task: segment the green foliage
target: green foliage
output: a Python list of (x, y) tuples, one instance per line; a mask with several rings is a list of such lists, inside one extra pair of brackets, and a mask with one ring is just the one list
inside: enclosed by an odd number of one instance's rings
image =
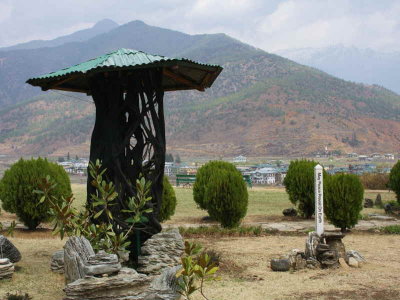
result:
[(396, 197), (399, 204), (400, 204), (400, 161), (398, 161), (393, 167), (391, 170), (389, 178), (389, 185), (390, 189), (394, 191), (396, 193)]
[(23, 294), (19, 292), (15, 292), (17, 293), (8, 293), (6, 294), (4, 299), (7, 300), (30, 300), (33, 298), (27, 293)]
[(234, 228), (222, 228), (219, 226), (200, 226), (198, 227), (179, 227), (179, 230), (182, 235), (186, 237), (192, 238), (201, 236), (202, 237), (206, 236), (219, 237), (244, 236), (254, 236), (269, 235), (277, 231), (269, 229), (264, 229), (260, 226), (241, 226)]
[(178, 285), (178, 292), (188, 300), (190, 300), (193, 293), (198, 290), (204, 299), (208, 299), (205, 295), (203, 289), (204, 281), (208, 279), (213, 277), (218, 270), (219, 269), (216, 262), (209, 256), (207, 252), (201, 252), (202, 247), (199, 244), (191, 243), (187, 241), (185, 243), (185, 255), (181, 259), (182, 268), (176, 274), (177, 281)]
[(388, 226), (383, 227), (382, 226), (381, 231), (388, 234), (400, 234), (400, 225), (390, 225)]
[(193, 186), (193, 196), (194, 200), (199, 207), (204, 210), (207, 210), (208, 206), (206, 202), (205, 193), (207, 186), (210, 181), (210, 178), (215, 171), (221, 169), (221, 170), (237, 171), (236, 167), (232, 164), (227, 162), (221, 161), (210, 161), (198, 169), (196, 176), (196, 180)]
[(172, 186), (169, 181), (167, 176), (164, 176), (163, 181), (163, 188), (162, 201), (158, 218), (160, 222), (163, 222), (170, 219), (174, 214), (177, 203), (175, 192)]
[[(318, 163), (314, 161), (304, 160), (291, 161), (289, 166), (288, 171), (283, 183), (289, 196), (289, 200), (295, 205), (297, 205), (300, 213), (303, 217), (310, 218), (314, 213), (315, 208), (314, 189), (314, 168)], [(324, 178), (326, 177), (326, 173), (324, 171)]]
[(328, 177), (325, 182), (324, 199), (325, 213), (327, 218), (334, 226), (339, 227), (343, 231), (356, 225), (360, 217), (360, 213), (362, 209), (362, 206), (364, 191), (363, 187), (358, 176), (351, 174), (336, 174)]
[(50, 174), (56, 184), (50, 195), (58, 199), (71, 195), (71, 189), (69, 177), (63, 168), (42, 158), (27, 160), (21, 159), (14, 164), (6, 171), (0, 183), (0, 197), (3, 209), (11, 213), (15, 213), (22, 222), (30, 229), (34, 229), (42, 222), (48, 221), (51, 216), (48, 205), (38, 206), (40, 198), (37, 194), (33, 193), (39, 186), (41, 179)]
[(224, 227), (230, 228), (239, 226), (241, 219), (247, 214), (248, 198), (248, 194), (246, 185), (239, 170), (227, 170), (217, 169), (210, 177), (209, 183), (207, 184), (204, 197), (207, 204), (207, 211), (212, 218), (220, 222), (223, 228)]
[[(89, 170), (93, 180), (91, 183), (96, 189), (96, 193), (91, 194), (91, 201), (84, 211), (77, 211), (72, 205), (74, 200), (73, 196), (59, 199), (52, 195), (52, 191), (56, 186), (50, 177), (43, 178), (41, 183), (35, 193), (41, 196), (39, 203), (41, 205), (48, 205), (51, 209), (51, 215), (54, 225), (53, 234), (60, 234), (61, 240), (65, 235), (70, 236), (84, 236), (89, 240), (95, 250), (103, 250), (110, 253), (118, 254), (125, 251), (130, 244), (128, 240), (129, 235), (133, 232), (134, 226), (139, 223), (148, 221), (144, 214), (152, 212), (151, 208), (145, 208), (148, 201), (151, 201), (150, 190), (151, 182), (146, 182), (144, 178), (138, 179), (136, 183), (136, 197), (129, 197), (127, 204), (127, 209), (121, 210), (129, 217), (124, 221), (128, 224), (128, 228), (121, 229), (119, 226), (114, 226), (113, 219), (112, 208), (118, 195), (112, 182), (106, 182), (103, 178), (106, 169), (102, 169), (100, 161), (98, 159), (94, 165), (91, 161), (89, 165)], [(97, 224), (92, 223), (93, 218), (103, 220)]]

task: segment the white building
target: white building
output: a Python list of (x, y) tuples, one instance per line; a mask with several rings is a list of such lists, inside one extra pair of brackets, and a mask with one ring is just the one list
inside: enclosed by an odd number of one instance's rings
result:
[(254, 171), (250, 173), (252, 181), (255, 184), (275, 184), (276, 182), (276, 174), (278, 173), (276, 169), (274, 168), (262, 168)]
[(233, 159), (234, 164), (235, 163), (245, 163), (247, 162), (247, 158), (244, 156), (240, 155), (236, 157)]
[(394, 154), (389, 154), (391, 153), (387, 154), (384, 155), (385, 159), (390, 160), (394, 160), (395, 159)]

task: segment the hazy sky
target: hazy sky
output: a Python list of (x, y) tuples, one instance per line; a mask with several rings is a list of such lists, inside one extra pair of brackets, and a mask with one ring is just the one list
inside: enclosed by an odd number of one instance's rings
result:
[(34, 39), (49, 39), (91, 26), (101, 19), (109, 18), (120, 24), (135, 20), (142, 20), (148, 24), (177, 30), (192, 34), (199, 33), (214, 33), (223, 32), (238, 39), (268, 51), (290, 48), (317, 47), (340, 44), (384, 51), (400, 51), (400, 0), (228, 0), (144, 0), (140, 1), (130, 0), (0, 0), (0, 46), (6, 46)]

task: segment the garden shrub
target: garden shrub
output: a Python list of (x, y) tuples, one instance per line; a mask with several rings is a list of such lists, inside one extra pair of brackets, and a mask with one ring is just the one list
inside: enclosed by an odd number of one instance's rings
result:
[(196, 176), (196, 180), (193, 186), (193, 196), (194, 200), (199, 207), (204, 210), (208, 208), (205, 197), (205, 192), (207, 184), (210, 182), (210, 178), (216, 170), (229, 170), (233, 172), (238, 170), (236, 168), (233, 164), (227, 162), (221, 161), (210, 161), (198, 169)]
[(391, 170), (389, 178), (389, 188), (395, 192), (398, 203), (400, 204), (400, 161), (398, 161), (393, 167)]
[(349, 174), (337, 174), (328, 177), (326, 181), (324, 192), (324, 199), (325, 213), (328, 220), (335, 226), (339, 228), (344, 232), (346, 229), (354, 227), (357, 223), (360, 217), (360, 213), (362, 209), (364, 190), (359, 178), (355, 175)]
[(164, 176), (163, 181), (163, 188), (162, 201), (160, 209), (158, 218), (160, 222), (162, 222), (168, 220), (174, 215), (176, 206), (177, 205), (177, 201), (174, 189), (173, 188), (169, 181), (167, 176)]
[(56, 185), (51, 194), (58, 199), (69, 196), (71, 193), (70, 181), (68, 175), (62, 167), (45, 159), (39, 158), (27, 160), (21, 159), (10, 167), (10, 169), (6, 170), (3, 177), (0, 182), (0, 198), (4, 210), (11, 213), (15, 213), (20, 220), (30, 229), (34, 229), (42, 222), (50, 221), (49, 205), (38, 205), (41, 196), (32, 192), (38, 189), (40, 181), (47, 176), (51, 176)]
[(247, 187), (240, 172), (238, 170), (216, 169), (210, 177), (207, 185), (206, 185), (204, 197), (207, 205), (207, 211), (212, 218), (221, 223), (222, 227), (232, 228), (233, 227), (237, 227), (240, 223), (241, 219), (246, 215), (248, 203), (248, 196)]
[(363, 184), (364, 189), (379, 190), (383, 190), (388, 188), (389, 180), (389, 174), (379, 173), (367, 173), (360, 175), (360, 179), (362, 184)]
[[(289, 200), (295, 205), (297, 205), (300, 213), (303, 217), (310, 218), (314, 213), (315, 208), (314, 185), (314, 168), (318, 163), (314, 161), (304, 160), (291, 161), (289, 166), (288, 171), (283, 183), (289, 196)], [(326, 174), (324, 170), (324, 179), (326, 178)]]

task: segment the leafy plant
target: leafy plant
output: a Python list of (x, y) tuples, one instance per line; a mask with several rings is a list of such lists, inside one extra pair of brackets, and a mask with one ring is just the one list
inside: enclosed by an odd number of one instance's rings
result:
[(163, 181), (163, 188), (162, 201), (160, 210), (158, 218), (160, 222), (162, 222), (168, 220), (174, 215), (177, 202), (175, 192), (169, 181), (167, 176), (164, 176)]
[(7, 293), (5, 296), (5, 300), (30, 300), (33, 298), (27, 293), (23, 294), (19, 292), (15, 292), (17, 293)]
[(390, 189), (394, 191), (396, 194), (396, 198), (399, 204), (400, 204), (400, 161), (398, 161), (392, 168), (390, 173), (389, 180), (389, 185)]
[(215, 262), (212, 261), (210, 256), (205, 252), (200, 253), (202, 249), (201, 245), (185, 241), (185, 255), (181, 259), (182, 269), (177, 272), (176, 275), (178, 286), (178, 292), (188, 300), (190, 300), (192, 295), (195, 291), (199, 291), (203, 298), (208, 300), (204, 293), (204, 281), (210, 278), (218, 271), (218, 267)]
[(223, 227), (231, 228), (239, 226), (241, 219), (246, 215), (248, 203), (248, 194), (246, 185), (239, 170), (230, 170), (216, 169), (213, 174), (209, 177), (209, 181), (206, 187), (204, 198), (207, 205), (207, 212), (213, 219), (219, 221)]
[[(84, 236), (89, 240), (95, 250), (103, 250), (107, 252), (117, 254), (125, 251), (130, 244), (128, 238), (137, 223), (148, 221), (144, 214), (152, 212), (151, 208), (145, 208), (147, 202), (151, 200), (151, 196), (149, 196), (151, 183), (142, 178), (137, 180), (136, 185), (136, 197), (130, 197), (127, 201), (127, 208), (121, 211), (126, 213), (128, 217), (125, 221), (130, 226), (125, 230), (114, 227), (112, 208), (118, 195), (112, 182), (107, 182), (103, 179), (103, 175), (106, 170), (101, 168), (101, 164), (98, 159), (95, 164), (89, 163), (89, 171), (93, 179), (91, 183), (96, 189), (96, 193), (90, 195), (91, 199), (85, 210), (79, 212), (73, 206), (74, 199), (72, 195), (59, 201), (50, 192), (57, 186), (49, 176), (43, 178), (39, 189), (34, 191), (41, 196), (39, 204), (47, 204), (50, 208), (52, 219), (54, 225), (53, 234), (59, 234), (62, 239), (65, 235), (70, 236)], [(96, 224), (92, 221), (100, 218), (103, 221)]]
[(337, 174), (328, 177), (326, 181), (324, 192), (325, 192), (324, 202), (325, 208), (325, 214), (330, 222), (337, 227), (341, 228), (342, 233), (348, 228), (352, 228), (358, 222), (362, 208), (362, 206), (364, 191), (363, 187), (358, 176), (351, 174)]
[[(297, 205), (300, 213), (303, 217), (310, 218), (314, 213), (315, 208), (314, 189), (314, 168), (318, 163), (314, 161), (304, 160), (291, 161), (289, 166), (288, 171), (283, 183), (289, 196), (289, 200), (295, 205)], [(326, 173), (324, 171), (324, 178), (326, 177)]]
[(193, 196), (194, 200), (199, 207), (204, 210), (208, 210), (208, 205), (207, 200), (205, 196), (206, 189), (212, 175), (217, 170), (223, 169), (224, 170), (237, 171), (236, 167), (232, 164), (227, 162), (221, 161), (210, 161), (198, 169), (196, 176), (196, 180), (193, 186)]
[(391, 225), (383, 227), (382, 226), (381, 231), (383, 231), (384, 233), (391, 234), (400, 234), (400, 225)]
[(10, 167), (10, 169), (6, 170), (4, 175), (0, 182), (0, 197), (3, 209), (11, 213), (16, 213), (17, 217), (31, 230), (35, 229), (41, 222), (48, 221), (51, 217), (49, 210), (50, 207), (46, 204), (38, 206), (40, 197), (31, 191), (38, 188), (41, 179), (49, 174), (57, 185), (49, 192), (59, 204), (61, 197), (68, 197), (71, 193), (70, 181), (68, 175), (62, 167), (45, 159), (40, 158), (28, 160), (21, 159)]

